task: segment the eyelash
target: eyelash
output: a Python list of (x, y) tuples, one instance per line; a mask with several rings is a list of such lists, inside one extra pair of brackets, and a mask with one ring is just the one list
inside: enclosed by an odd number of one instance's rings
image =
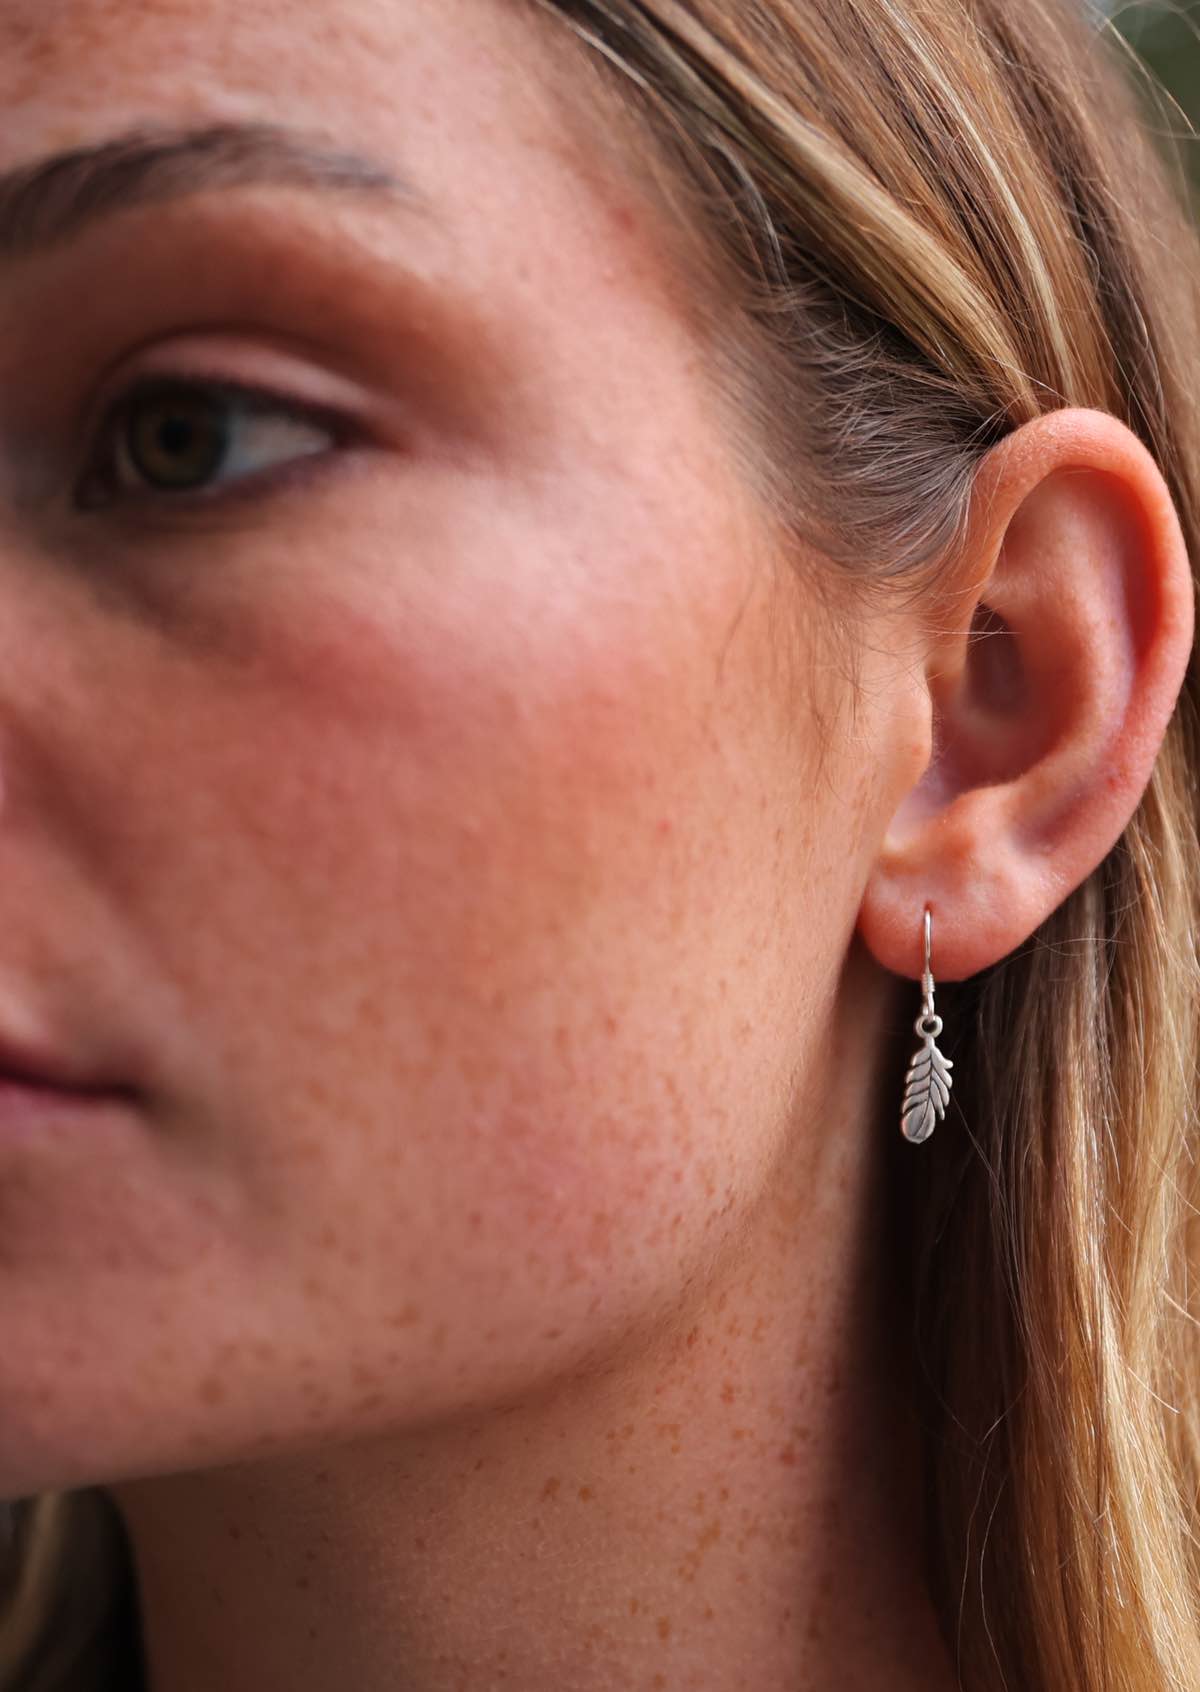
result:
[[(268, 496), (321, 472), (335, 452), (353, 442), (356, 432), (344, 414), (319, 405), (296, 401), (283, 394), (230, 379), (158, 372), (137, 379), (109, 405), (92, 437), (83, 472), (75, 484), (74, 507), (87, 512), (127, 506), (179, 510), (207, 508)], [(271, 468), (233, 476), (231, 480), (197, 491), (131, 491), (120, 484), (117, 456), (125, 442), (122, 433), (137, 407), (151, 399), (182, 393), (218, 399), (243, 418), (279, 418), (318, 430), (330, 436), (330, 448), (301, 452)]]

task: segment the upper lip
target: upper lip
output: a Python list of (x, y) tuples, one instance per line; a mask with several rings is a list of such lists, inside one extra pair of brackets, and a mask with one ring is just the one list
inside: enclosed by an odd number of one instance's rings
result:
[(46, 1047), (11, 1038), (0, 1030), (0, 1078), (8, 1077), (43, 1085), (82, 1091), (111, 1091), (118, 1084), (110, 1078), (97, 1076), (94, 1072), (86, 1074), (75, 1064)]

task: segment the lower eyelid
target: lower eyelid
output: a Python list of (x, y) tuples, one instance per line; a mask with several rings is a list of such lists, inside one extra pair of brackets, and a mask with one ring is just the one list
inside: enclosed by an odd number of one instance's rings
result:
[(107, 528), (118, 535), (124, 533), (132, 545), (151, 535), (185, 535), (246, 527), (256, 509), (262, 510), (264, 522), (276, 500), (286, 502), (290, 494), (317, 493), (327, 478), (333, 486), (352, 480), (373, 466), (377, 457), (369, 441), (300, 456), (277, 467), (242, 477), (212, 489), (184, 495), (124, 494), (91, 514), (104, 520)]
[(119, 489), (111, 495), (106, 491), (102, 497), (76, 501), (79, 510), (127, 510), (132, 513), (153, 509), (163, 513), (174, 510), (182, 515), (189, 509), (196, 511), (266, 497), (275, 492), (281, 492), (292, 483), (299, 484), (318, 472), (315, 466), (345, 450), (332, 446), (322, 451), (299, 454), (277, 465), (236, 476), (205, 488), (169, 493), (145, 489), (135, 490)]

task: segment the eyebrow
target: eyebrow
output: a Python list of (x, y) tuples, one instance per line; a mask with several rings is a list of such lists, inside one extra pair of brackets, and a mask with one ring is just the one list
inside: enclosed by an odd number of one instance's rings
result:
[(193, 128), (135, 128), (104, 141), (55, 154), (0, 174), (0, 260), (15, 260), (70, 240), (90, 224), (132, 207), (172, 201), (214, 188), (264, 184), (305, 187), (320, 191), (379, 194), (429, 214), (434, 208), (413, 184), (376, 160), (337, 147), (305, 131), (268, 123), (216, 123)]

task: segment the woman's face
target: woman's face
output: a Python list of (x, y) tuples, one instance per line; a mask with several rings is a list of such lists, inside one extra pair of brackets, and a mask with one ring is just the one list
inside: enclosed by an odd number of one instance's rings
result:
[[(114, 1066), (139, 1096), (91, 1120), (0, 1132), (0, 1494), (145, 1474), (371, 1432), (498, 1401), (648, 1336), (737, 1244), (797, 1137), (815, 1158), (822, 1125), (800, 1108), (869, 866), (863, 760), (840, 729), (844, 684), (816, 610), (770, 554), (765, 523), (737, 478), (650, 202), (564, 126), (562, 73), (518, 9), (490, 0), (346, 0), (303, 8), (191, 0), (113, 8), (110, 0), (0, 0), (0, 170), (159, 126), (273, 125), (377, 162), (378, 182), (300, 172), (250, 145), (188, 155), (217, 174), (205, 190), (174, 199), (182, 171), (122, 171), (124, 203), (67, 230), (64, 197), (22, 223), (0, 262), (0, 912), (0, 1031), (50, 1039), (78, 1063)], [(254, 409), (213, 389), (216, 380), (264, 392)], [(143, 396), (100, 428), (136, 382)]]

